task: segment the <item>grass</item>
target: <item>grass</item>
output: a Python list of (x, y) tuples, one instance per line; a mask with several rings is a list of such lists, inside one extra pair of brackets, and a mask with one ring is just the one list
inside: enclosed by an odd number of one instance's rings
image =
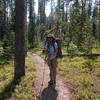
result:
[[(62, 50), (63, 53), (68, 53), (74, 54), (72, 53), (77, 54), (84, 54), (84, 52), (81, 52), (75, 49), (71, 48), (72, 50), (71, 49), (69, 53), (67, 49), (67, 48), (63, 49)], [(95, 47), (97, 48), (93, 48), (92, 51), (91, 49), (92, 53), (100, 53), (100, 47)]]
[(39, 48), (35, 48), (29, 51), (33, 53), (34, 53), (40, 56), (44, 59), (45, 59), (45, 54), (42, 53), (43, 49)]
[(30, 52), (35, 53), (41, 56), (42, 54), (42, 49), (38, 48), (33, 48), (35, 49), (31, 49)]
[(98, 48), (93, 48), (92, 51), (94, 53), (100, 53), (100, 47), (96, 47)]
[(0, 65), (0, 100), (33, 100), (34, 96), (35, 96), (34, 85), (36, 75), (35, 71), (35, 67), (34, 63), (32, 59), (28, 57), (26, 57), (26, 76), (25, 76), (19, 80), (14, 81), (14, 68), (11, 60), (9, 64), (2, 65), (4, 66)]
[(99, 77), (100, 73), (100, 57), (91, 58), (85, 57), (65, 57), (61, 59), (59, 59), (59, 65), (57, 69), (57, 72), (64, 77), (64, 81), (67, 86), (69, 86), (70, 89), (73, 90), (72, 95), (73, 98), (77, 98), (74, 100), (100, 100), (100, 75)]
[[(67, 56), (60, 59), (58, 60), (59, 62), (57, 70), (57, 73), (63, 76), (64, 77), (64, 81), (67, 86), (69, 86), (70, 90), (72, 90), (72, 97), (76, 100), (100, 100), (100, 57), (67, 57)], [(0, 62), (0, 100), (32, 100), (36, 94), (34, 90), (34, 85), (36, 73), (35, 72), (35, 67), (34, 62), (31, 58), (27, 57), (26, 58), (26, 76), (21, 79), (22, 80), (17, 80), (17, 82), (15, 82), (13, 78), (14, 78), (14, 71), (13, 62), (10, 60), (6, 60), (5, 62), (5, 57), (4, 59), (1, 53)], [(42, 50), (37, 48), (33, 50), (30, 51), (37, 54), (43, 57)], [(2, 63), (3, 62), (5, 63)]]
[[(64, 57), (63, 58), (58, 60), (59, 64), (58, 63), (57, 73), (63, 76), (64, 77), (64, 81), (66, 85), (70, 88), (71, 91), (72, 89), (72, 96), (73, 100), (100, 100), (100, 57), (69, 57), (71, 56), (67, 57), (68, 56)], [(42, 51), (41, 49), (35, 49), (31, 52), (33, 52), (41, 56), (43, 56)], [(100, 53), (95, 49), (94, 48), (93, 53)], [(66, 50), (63, 50), (64, 53), (66, 53)], [(82, 52), (77, 52), (80, 54), (82, 54)]]

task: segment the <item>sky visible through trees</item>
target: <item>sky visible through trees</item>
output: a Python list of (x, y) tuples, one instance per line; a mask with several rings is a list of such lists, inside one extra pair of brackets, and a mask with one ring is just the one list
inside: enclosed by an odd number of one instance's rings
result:
[[(8, 81), (8, 77), (10, 74), (14, 76), (16, 76), (13, 78), (18, 78), (28, 74), (27, 73), (26, 69), (32, 67), (29, 65), (25, 64), (25, 56), (27, 55), (27, 52), (33, 52), (38, 54), (41, 55), (43, 48), (46, 43), (46, 38), (48, 34), (53, 34), (58, 41), (59, 39), (62, 47), (62, 54), (63, 54), (67, 56), (61, 59), (63, 60), (59, 60), (61, 65), (59, 65), (58, 69), (59, 73), (60, 73), (66, 77), (66, 82), (67, 84), (69, 82), (73, 83), (73, 86), (80, 86), (75, 88), (75, 95), (77, 96), (77, 100), (81, 99), (82, 100), (100, 100), (100, 55), (100, 4), (100, 0), (0, 0), (0, 70), (0, 85), (0, 93), (0, 100), (4, 100), (5, 96), (9, 96), (11, 94), (5, 93), (4, 95), (4, 89), (6, 85), (6, 80), (8, 83), (8, 87), (11, 80), (9, 77), (9, 83)], [(6, 100), (22, 100), (22, 95), (23, 95), (23, 100), (25, 100), (26, 96), (28, 97), (27, 93), (23, 94), (24, 88), (19, 87), (19, 94), (15, 93), (15, 98)], [(14, 59), (14, 66), (16, 67), (11, 67), (11, 61), (13, 61)], [(9, 75), (10, 69), (9, 71), (9, 67), (14, 70), (12, 74), (12, 71)], [(28, 82), (30, 82), (27, 76), (27, 83), (25, 82), (21, 82), (29, 85)], [(11, 92), (15, 92), (16, 91), (12, 91), (12, 81), (11, 83)], [(21, 99), (16, 99), (16, 95), (21, 98)], [(6, 67), (8, 71), (4, 73)], [(31, 64), (30, 61), (26, 61), (30, 64)], [(20, 88), (23, 92), (20, 93)], [(80, 55), (84, 56), (86, 57), (80, 57)], [(92, 83), (94, 82), (91, 80), (93, 80), (97, 83)], [(8, 88), (7, 87), (7, 92), (9, 92)], [(77, 75), (81, 75), (78, 78)], [(92, 77), (93, 74), (96, 77)], [(67, 79), (73, 79), (67, 81)], [(2, 85), (4, 85), (4, 88), (2, 88)], [(28, 93), (34, 93), (30, 90), (31, 92)], [(32, 70), (34, 69), (28, 69), (30, 70), (28, 71)], [(35, 94), (32, 94), (32, 98), (33, 96)], [(34, 98), (30, 99), (28, 100), (34, 100), (32, 99)], [(68, 56), (67, 55), (72, 55), (70, 56), (66, 57)], [(34, 60), (32, 59), (31, 63)], [(34, 78), (32, 74), (31, 76)], [(26, 85), (24, 85), (25, 87), (26, 89)], [(25, 90), (26, 92), (29, 90)], [(79, 57), (75, 57), (78, 56), (79, 54)], [(75, 76), (76, 78), (72, 77)], [(98, 55), (99, 57), (96, 56)], [(30, 98), (30, 94), (29, 95)]]
[[(51, 11), (51, 2), (52, 1), (48, 0), (49, 2), (46, 3), (46, 9), (45, 7), (46, 16), (48, 17)], [(35, 4), (35, 11), (37, 15), (38, 13), (38, 0), (34, 0)], [(54, 9), (57, 5), (57, 0), (54, 0), (54, 5), (53, 3), (54, 7)], [(95, 0), (92, 0), (92, 6), (95, 6)], [(70, 2), (71, 5), (72, 2), (74, 1)]]

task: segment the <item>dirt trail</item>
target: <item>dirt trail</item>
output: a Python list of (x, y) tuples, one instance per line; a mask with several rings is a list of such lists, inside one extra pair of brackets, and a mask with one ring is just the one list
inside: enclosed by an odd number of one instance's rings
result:
[[(48, 88), (49, 74), (49, 69), (47, 65), (48, 64), (45, 64), (44, 60), (39, 56), (35, 54), (29, 54), (34, 60), (36, 64), (37, 68), (36, 67), (37, 75), (37, 80), (35, 84), (37, 93), (38, 93), (37, 98), (36, 96), (35, 100), (71, 100), (70, 98), (70, 94), (71, 94), (68, 88), (67, 89), (63, 82), (63, 80), (58, 74), (57, 77), (57, 84), (55, 90), (49, 87)], [(43, 77), (43, 73), (44, 75), (44, 80)], [(42, 84), (43, 81), (43, 86)]]

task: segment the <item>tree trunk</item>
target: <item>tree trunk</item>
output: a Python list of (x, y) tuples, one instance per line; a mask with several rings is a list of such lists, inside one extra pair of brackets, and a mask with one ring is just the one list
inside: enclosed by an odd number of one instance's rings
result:
[(58, 5), (58, 12), (60, 9), (60, 0), (57, 1)]
[(25, 26), (26, 18), (25, 11), (26, 13), (25, 9), (26, 10), (25, 6), (26, 4), (25, 0), (16, 0), (15, 5), (16, 6), (15, 9), (15, 18), (16, 22), (15, 37), (15, 64), (14, 62), (15, 66), (15, 78), (19, 78), (25, 75), (25, 28), (26, 24)]
[(45, 10), (45, 0), (38, 0), (38, 6), (39, 4), (38, 9), (39, 17), (40, 25), (44, 25), (46, 21)]

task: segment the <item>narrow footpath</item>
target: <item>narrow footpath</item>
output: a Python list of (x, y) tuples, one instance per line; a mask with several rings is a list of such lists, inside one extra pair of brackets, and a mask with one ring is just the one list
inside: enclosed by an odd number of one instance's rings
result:
[(36, 54), (31, 53), (27, 54), (34, 59), (33, 60), (35, 61), (36, 66), (36, 70), (37, 76), (35, 85), (36, 89), (37, 95), (35, 99), (36, 100), (71, 100), (71, 98), (70, 94), (71, 94), (68, 88), (64, 85), (63, 80), (61, 76), (57, 75), (57, 82), (55, 90), (49, 87), (48, 88), (49, 74), (49, 68), (48, 66), (43, 59), (44, 58), (42, 58)]

